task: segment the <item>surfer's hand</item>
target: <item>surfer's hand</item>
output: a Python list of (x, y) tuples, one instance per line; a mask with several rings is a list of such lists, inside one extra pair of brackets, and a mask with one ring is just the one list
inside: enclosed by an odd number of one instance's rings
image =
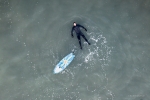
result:
[(87, 29), (84, 30), (87, 31)]
[(71, 35), (73, 39), (73, 37), (75, 36)]

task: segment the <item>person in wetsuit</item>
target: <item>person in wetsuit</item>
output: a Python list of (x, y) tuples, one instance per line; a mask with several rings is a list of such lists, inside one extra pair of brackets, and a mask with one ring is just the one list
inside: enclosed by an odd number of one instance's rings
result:
[(80, 45), (80, 49), (82, 49), (81, 41), (80, 37), (81, 35), (90, 46), (90, 43), (89, 42), (81, 31), (80, 28), (86, 29), (84, 30), (86, 31), (88, 30), (84, 27), (78, 24), (77, 25), (75, 21), (73, 24), (73, 26), (71, 32), (71, 36), (74, 37), (73, 35), (73, 31), (77, 32), (76, 33), (76, 35), (78, 39)]

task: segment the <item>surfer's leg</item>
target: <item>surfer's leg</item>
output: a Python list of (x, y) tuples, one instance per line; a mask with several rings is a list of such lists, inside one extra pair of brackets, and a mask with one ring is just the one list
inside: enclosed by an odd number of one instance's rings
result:
[(90, 46), (90, 44), (89, 42), (84, 35), (83, 34), (81, 35), (85, 40)]
[(79, 42), (80, 48), (81, 49), (82, 49), (81, 42), (80, 35), (77, 36)]

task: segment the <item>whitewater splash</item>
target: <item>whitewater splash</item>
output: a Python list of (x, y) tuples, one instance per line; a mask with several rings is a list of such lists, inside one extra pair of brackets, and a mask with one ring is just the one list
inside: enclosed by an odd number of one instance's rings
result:
[(88, 48), (88, 52), (84, 57), (84, 62), (87, 63), (91, 61), (97, 61), (95, 60), (100, 61), (104, 61), (103, 65), (104, 64), (107, 64), (110, 60), (109, 58), (111, 54), (111, 50), (112, 48), (108, 46), (106, 38), (103, 36), (101, 31), (100, 31), (95, 27), (90, 27), (92, 31), (92, 32), (87, 33), (88, 35), (89, 37), (90, 35), (90, 40), (88, 41), (91, 41), (93, 43), (89, 49)]

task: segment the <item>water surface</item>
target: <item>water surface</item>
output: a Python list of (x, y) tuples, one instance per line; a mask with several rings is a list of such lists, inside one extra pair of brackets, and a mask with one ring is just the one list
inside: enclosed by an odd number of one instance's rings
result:
[[(150, 86), (150, 67), (149, 69), (150, 61), (150, 6), (150, 1), (148, 0), (104, 0), (44, 0), (14, 0), (16, 1), (8, 0), (0, 0), (0, 100), (149, 100)], [(82, 31), (91, 43), (90, 47), (82, 38), (83, 50), (80, 50), (77, 37), (71, 38), (71, 33), (72, 23), (75, 21), (88, 29), (86, 33), (83, 29)], [(53, 74), (53, 70), (56, 64), (65, 56), (70, 53), (73, 49), (77, 50), (75, 58), (68, 68), (61, 73), (56, 75)]]

